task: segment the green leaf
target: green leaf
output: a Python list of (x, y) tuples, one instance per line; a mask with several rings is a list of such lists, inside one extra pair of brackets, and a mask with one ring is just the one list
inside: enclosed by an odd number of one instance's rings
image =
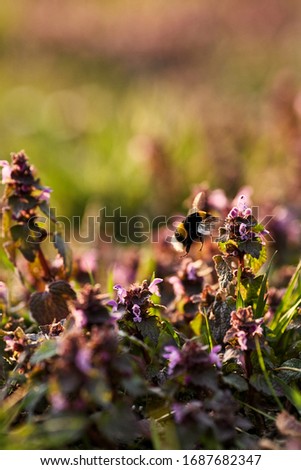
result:
[(287, 383), (289, 383), (293, 381), (301, 379), (301, 359), (293, 358), (286, 361), (274, 370), (279, 371), (279, 375), (278, 376)]
[(159, 421), (151, 418), (150, 423), (150, 427), (152, 443), (155, 450), (177, 450), (181, 448), (178, 438), (176, 427), (174, 423), (171, 419)]
[(18, 224), (11, 227), (10, 232), (11, 230), (11, 235), (16, 247), (20, 250), (23, 255), (28, 262), (32, 262), (35, 260), (37, 251), (39, 247), (39, 243), (33, 243), (27, 240), (32, 238), (33, 233), (26, 224)]
[(57, 341), (54, 339), (50, 339), (43, 342), (34, 353), (30, 359), (30, 363), (34, 365), (46, 359), (48, 359), (56, 355), (57, 353)]
[(295, 341), (290, 345), (288, 350), (287, 351), (287, 356), (290, 357), (297, 357), (297, 356), (301, 357), (300, 352), (301, 354), (301, 339), (297, 341)]
[(39, 206), (42, 212), (54, 223), (58, 222), (57, 221), (56, 216), (55, 218), (55, 213), (54, 209), (50, 208), (47, 202), (48, 201), (43, 201), (39, 203)]
[(282, 309), (283, 306), (290, 303), (291, 297), (297, 283), (300, 279), (301, 269), (301, 260), (300, 260), (294, 274), (291, 279), (288, 286), (286, 291), (278, 308), (277, 311)]
[(72, 251), (69, 244), (65, 243), (65, 242), (61, 233), (57, 232), (56, 231), (53, 235), (53, 241), (55, 246), (58, 251), (59, 255), (63, 258), (64, 264), (65, 269), (67, 274), (70, 275), (72, 270)]
[(269, 274), (272, 264), (274, 258), (277, 252), (274, 252), (273, 256), (272, 256), (265, 274), (262, 280), (258, 297), (256, 309), (254, 314), (255, 318), (259, 318), (263, 316), (264, 315), (264, 311), (267, 299), (266, 292), (267, 294), (267, 283)]
[(199, 312), (189, 324), (192, 330), (196, 336), (200, 336), (201, 334), (201, 328), (203, 319), (203, 315)]
[(16, 261), (17, 251), (16, 244), (12, 241), (8, 241), (4, 243), (3, 244), (3, 248), (8, 259), (12, 264), (14, 266), (16, 266)]
[(267, 371), (262, 352), (259, 339), (255, 334), (255, 342), (257, 355), (259, 364), (263, 374), (264, 375), (260, 377), (263, 377), (268, 388), (271, 394), (274, 398), (280, 409), (283, 409), (282, 405), (277, 395), (277, 390), (276, 390), (270, 372)]
[(9, 234), (9, 230), (11, 225), (11, 211), (9, 207), (4, 207), (3, 209), (2, 207), (2, 212), (1, 231), (1, 237), (5, 238)]
[[(113, 288), (115, 283), (114, 282), (114, 272), (112, 268), (108, 273), (107, 275), (107, 279), (106, 290), (105, 292), (112, 294), (113, 294), (114, 290)], [(89, 276), (93, 276), (92, 272), (91, 275), (89, 272)], [(95, 283), (90, 281), (90, 282), (92, 285)]]
[(215, 390), (217, 391), (219, 387), (218, 382), (218, 377), (217, 373), (215, 369), (211, 368), (212, 369), (205, 369), (201, 371), (197, 371), (197, 369), (190, 377), (190, 382), (195, 385), (202, 387), (206, 387), (206, 389)]
[(236, 309), (242, 308), (246, 305), (244, 305), (244, 301), (241, 292), (241, 276), (242, 272), (241, 267), (239, 267), (237, 273), (237, 294), (236, 305)]
[(141, 322), (136, 324), (138, 330), (142, 335), (144, 339), (145, 340), (149, 340), (153, 345), (157, 345), (160, 332), (157, 319), (155, 316), (152, 316), (142, 320)]
[(71, 415), (57, 415), (46, 420), (41, 426), (36, 428), (37, 437), (44, 438), (44, 445), (56, 447), (57, 448), (68, 443), (71, 443), (77, 440), (84, 435), (88, 422), (87, 417), (79, 413), (74, 413)]
[(259, 392), (263, 393), (268, 396), (274, 396), (272, 397), (279, 396), (283, 396), (283, 392), (281, 387), (277, 386), (276, 378), (269, 372), (267, 373), (268, 381), (267, 383), (266, 377), (262, 374), (260, 373), (252, 374), (250, 378), (250, 384)]
[(12, 214), (17, 218), (19, 218), (22, 211), (28, 211), (31, 209), (35, 208), (39, 204), (38, 199), (32, 196), (27, 196), (22, 198), (19, 196), (14, 196), (14, 195), (8, 198), (8, 200), (9, 207), (10, 207), (12, 211)]
[(140, 350), (145, 350), (146, 354), (151, 355), (152, 351), (152, 349), (146, 343), (132, 335), (128, 335), (126, 332), (121, 329), (119, 329), (118, 333), (119, 337), (123, 340), (128, 344), (128, 343), (132, 344)]
[[(15, 254), (15, 247), (13, 242), (7, 242), (1, 247), (0, 245), (0, 264), (5, 268), (14, 271), (14, 263), (12, 262), (11, 255), (9, 257), (8, 255), (8, 251), (7, 249), (9, 245), (12, 249), (13, 250), (12, 255), (16, 255)], [(5, 248), (4, 246), (5, 244)]]
[(118, 446), (118, 443), (128, 444), (136, 439), (140, 437), (139, 428), (136, 417), (130, 408), (125, 405), (127, 403), (117, 402), (115, 406), (111, 406), (99, 412), (95, 413), (92, 417), (93, 421), (102, 435), (104, 435), (106, 439)]
[(26, 238), (30, 235), (27, 225), (23, 224), (17, 224), (13, 226), (12, 226), (10, 230), (11, 231), (11, 235), (14, 242), (20, 242), (27, 239)]
[(279, 338), (281, 334), (283, 334), (286, 329), (295, 316), (298, 312), (298, 310), (297, 310), (300, 305), (301, 301), (301, 294), (300, 294), (297, 299), (297, 300), (293, 306), (279, 318), (278, 323), (275, 323), (274, 318), (270, 326), (271, 330), (275, 331), (277, 337)]
[(246, 289), (245, 304), (247, 306), (251, 305), (252, 306), (257, 301), (258, 297), (258, 292), (262, 283), (263, 278), (263, 274), (254, 278), (250, 277), (243, 279), (241, 282), (245, 289)]
[(23, 400), (22, 407), (24, 409), (28, 412), (33, 413), (35, 409), (41, 400), (42, 400), (46, 393), (48, 388), (48, 384), (46, 383), (40, 383), (38, 386), (38, 384), (33, 387), (30, 387), (30, 388), (26, 396), (25, 396)]
[(231, 358), (233, 359), (226, 361), (228, 362), (223, 363), (223, 367), (222, 369), (225, 376), (230, 374), (233, 373), (240, 375), (241, 375), (245, 372), (244, 371), (241, 365), (236, 362), (236, 360), (234, 363), (234, 358)]
[(260, 241), (254, 240), (247, 240), (243, 242), (238, 243), (238, 250), (249, 255), (254, 258), (259, 259), (261, 252), (262, 248), (262, 244)]
[(248, 263), (248, 266), (251, 268), (252, 272), (256, 274), (260, 269), (267, 259), (267, 253), (266, 246), (262, 245), (262, 247), (259, 258), (258, 259), (253, 257), (250, 255), (246, 255)]
[(260, 233), (266, 228), (261, 224), (257, 223), (256, 225), (252, 227), (252, 231), (256, 233)]
[(221, 251), (227, 253), (232, 253), (232, 252), (237, 250), (238, 246), (236, 242), (233, 240), (227, 240), (228, 236), (227, 232), (226, 234), (220, 237), (219, 236), (218, 246), (220, 250)]
[(281, 335), (281, 331), (284, 331), (293, 317), (296, 310), (300, 303), (301, 299), (300, 288), (299, 290), (298, 285), (301, 281), (301, 259), (295, 272), (290, 281), (286, 291), (276, 311), (273, 319), (270, 325), (271, 330), (277, 331), (277, 336)]
[(241, 376), (236, 373), (231, 373), (231, 374), (224, 376), (223, 377), (223, 382), (230, 386), (234, 388), (240, 392), (243, 392), (248, 390), (248, 384), (246, 380)]
[(275, 382), (278, 383), (287, 399), (293, 404), (300, 415), (301, 415), (301, 395), (300, 390), (294, 387), (292, 387), (286, 384), (283, 380), (278, 377), (274, 377)]
[(180, 347), (181, 344), (180, 339), (178, 334), (175, 330), (173, 326), (168, 320), (164, 319), (163, 321), (162, 319), (162, 324), (167, 333), (173, 338), (177, 345), (178, 346)]

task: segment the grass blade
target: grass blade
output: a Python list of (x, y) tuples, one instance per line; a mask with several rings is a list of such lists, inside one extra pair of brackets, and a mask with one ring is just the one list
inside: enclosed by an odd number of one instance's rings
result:
[(263, 316), (267, 298), (266, 297), (267, 287), (267, 283), (269, 274), (274, 258), (277, 253), (277, 251), (275, 251), (270, 261), (267, 269), (264, 275), (261, 285), (259, 293), (258, 298), (255, 314), (255, 318), (258, 318)]
[(265, 365), (260, 345), (259, 339), (256, 335), (255, 337), (255, 341), (256, 349), (258, 357), (259, 364), (267, 384), (273, 397), (280, 409), (281, 410), (283, 410), (283, 406), (275, 392), (274, 388), (268, 375)]
[[(298, 281), (298, 286), (301, 281), (300, 277), (301, 269), (301, 259), (295, 272), (290, 281), (287, 289), (276, 311), (273, 319), (270, 326), (271, 330), (275, 330), (280, 321), (284, 311), (286, 311), (292, 308), (292, 304), (295, 304), (294, 293), (295, 288)], [(300, 299), (300, 290), (297, 290), (298, 294), (298, 298)], [(296, 304), (299, 301), (297, 300)]]

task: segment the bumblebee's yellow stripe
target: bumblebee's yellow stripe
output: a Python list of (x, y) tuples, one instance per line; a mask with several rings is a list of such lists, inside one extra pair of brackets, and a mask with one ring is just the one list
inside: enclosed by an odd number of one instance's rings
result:
[(185, 228), (183, 223), (182, 222), (177, 226), (176, 231), (176, 233), (184, 239), (186, 238), (188, 234)]

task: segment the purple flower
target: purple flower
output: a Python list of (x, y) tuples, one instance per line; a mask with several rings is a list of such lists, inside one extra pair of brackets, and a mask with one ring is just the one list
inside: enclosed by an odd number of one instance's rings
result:
[(234, 206), (230, 211), (228, 215), (228, 218), (234, 219), (239, 216), (244, 217), (246, 218), (252, 214), (252, 209), (248, 207), (246, 203), (247, 199), (246, 195), (241, 195), (238, 200), (237, 206)]
[(124, 312), (124, 308), (118, 308), (118, 304), (115, 300), (111, 300), (105, 303), (112, 308), (111, 315), (112, 320), (118, 320), (123, 316)]
[(4, 282), (0, 281), (0, 303), (7, 304), (8, 300), (8, 290), (6, 284)]
[(56, 392), (58, 393), (52, 393), (50, 398), (52, 406), (54, 410), (54, 411), (59, 412), (65, 411), (68, 407), (68, 402), (64, 396), (61, 392)]
[(40, 202), (41, 201), (45, 201), (48, 202), (50, 199), (50, 194), (52, 191), (52, 189), (47, 187), (43, 189), (39, 197)]
[(107, 305), (111, 307), (112, 307), (112, 312), (116, 312), (118, 308), (118, 304), (115, 300), (111, 300), (106, 303), (106, 305)]
[(241, 240), (246, 240), (248, 238), (247, 231), (247, 225), (243, 223), (241, 223), (239, 227), (239, 232), (241, 236)]
[(249, 208), (246, 208), (243, 212), (244, 217), (248, 217), (248, 216), (252, 215), (252, 209), (248, 207)]
[(251, 215), (252, 215), (252, 209), (249, 207), (248, 206), (246, 202), (247, 201), (247, 197), (244, 195), (239, 196), (238, 205), (239, 215), (240, 215), (245, 218), (246, 218)]
[(141, 310), (139, 306), (140, 305), (134, 304), (132, 310), (132, 311), (134, 318), (133, 317), (134, 322), (138, 322), (139, 324), (142, 320), (141, 315)]
[(87, 324), (87, 318), (83, 310), (81, 309), (75, 309), (73, 313), (74, 318), (76, 327), (80, 328), (84, 328)]
[(5, 341), (6, 345), (5, 351), (12, 351), (14, 350), (15, 340), (9, 336), (4, 336), (3, 339)]
[(172, 410), (174, 414), (175, 421), (177, 424), (181, 424), (184, 422), (185, 418), (187, 419), (197, 416), (197, 413), (199, 413), (201, 407), (200, 406), (200, 402), (193, 400), (188, 403), (182, 404), (178, 403), (174, 403), (172, 406)]
[(79, 266), (82, 271), (92, 273), (96, 271), (97, 270), (98, 262), (98, 255), (96, 250), (95, 249), (91, 249), (91, 250), (85, 252), (79, 259)]
[(182, 298), (180, 297), (185, 296), (185, 290), (183, 285), (180, 279), (176, 276), (172, 276), (168, 279), (169, 283), (173, 286), (174, 293), (177, 298)]
[(0, 165), (2, 168), (2, 184), (5, 184), (10, 183), (11, 179), (11, 169), (10, 165), (7, 161), (3, 160), (0, 160)]
[(262, 336), (263, 332), (261, 325), (263, 322), (263, 318), (259, 319), (256, 319), (252, 329), (250, 329), (250, 332), (252, 336), (255, 336), (257, 334), (260, 336)]
[(163, 279), (159, 278), (155, 278), (151, 283), (148, 288), (149, 291), (153, 294), (160, 296), (159, 288), (158, 288), (157, 284), (163, 282)]
[(254, 314), (251, 306), (244, 308), (239, 308), (238, 310), (231, 313), (231, 318), (230, 322), (232, 326), (226, 333), (224, 340), (225, 343), (230, 343), (233, 349), (238, 349), (242, 351), (250, 350), (255, 349), (254, 338), (256, 336), (261, 337), (263, 333), (262, 327), (261, 326), (263, 322), (263, 318), (254, 319)]
[(169, 375), (172, 375), (176, 366), (178, 365), (181, 359), (181, 355), (179, 350), (177, 347), (171, 345), (165, 346), (165, 352), (162, 356), (169, 361), (168, 372)]
[(239, 212), (238, 208), (237, 207), (233, 207), (229, 213), (228, 216), (230, 218), (236, 218), (238, 216)]
[(236, 332), (236, 336), (238, 341), (238, 343), (240, 346), (241, 351), (247, 350), (248, 349), (247, 344), (247, 334), (245, 331), (241, 330), (240, 330)]
[(75, 363), (78, 368), (81, 372), (86, 373), (90, 371), (91, 367), (91, 350), (90, 350), (86, 348), (82, 348), (77, 351), (77, 353), (75, 357)]
[(120, 284), (116, 284), (113, 288), (117, 291), (118, 299), (119, 297), (119, 302), (124, 303), (125, 299), (126, 295), (127, 297), (127, 292)]
[(269, 235), (270, 234), (269, 230), (265, 229), (264, 229), (258, 234), (263, 235)]
[(183, 405), (176, 403), (175, 402), (172, 406), (172, 410), (174, 414), (175, 420), (176, 423), (180, 423), (182, 419), (183, 413), (182, 414), (183, 409)]
[(228, 201), (226, 196), (223, 190), (219, 189), (216, 189), (211, 192), (208, 196), (208, 200), (209, 206), (214, 208), (220, 211), (223, 211), (227, 207)]
[(265, 235), (266, 237), (266, 235), (270, 235), (270, 232), (268, 230), (264, 229), (258, 233), (259, 236), (261, 240), (262, 245), (265, 245), (266, 243)]
[(241, 213), (247, 209), (246, 198), (246, 196), (245, 195), (241, 195), (238, 200), (238, 209), (240, 213)]
[(197, 270), (196, 266), (192, 263), (189, 263), (187, 266), (186, 270), (187, 272), (187, 279), (191, 281), (196, 281), (198, 279)]
[(222, 363), (218, 354), (221, 350), (222, 349), (220, 345), (215, 345), (211, 350), (209, 354), (209, 359), (210, 357), (211, 364), (215, 364), (218, 368), (221, 368), (222, 367)]

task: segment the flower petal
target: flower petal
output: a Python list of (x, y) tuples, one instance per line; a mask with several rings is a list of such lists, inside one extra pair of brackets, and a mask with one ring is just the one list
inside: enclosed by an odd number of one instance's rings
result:
[(112, 307), (112, 312), (116, 312), (118, 307), (118, 305), (116, 301), (112, 299), (112, 300), (109, 301), (105, 304), (107, 305), (111, 307)]
[(127, 294), (126, 288), (125, 290), (120, 284), (116, 284), (113, 288), (115, 291), (116, 289), (119, 299), (120, 302), (124, 303), (124, 300)]
[(3, 160), (0, 161), (0, 166), (2, 166), (2, 184), (6, 184), (10, 182), (11, 180), (11, 169), (10, 165), (7, 161)]
[(142, 320), (141, 315), (141, 310), (139, 305), (135, 304), (134, 304), (132, 308), (132, 312), (134, 317), (133, 319), (135, 323), (136, 322), (140, 323)]
[(149, 286), (148, 289), (152, 294), (156, 294), (156, 295), (160, 296), (160, 293), (158, 288), (157, 285), (158, 284), (164, 281), (160, 278), (154, 278), (154, 279)]
[(50, 194), (52, 191), (52, 189), (50, 188), (44, 188), (39, 196), (39, 201), (44, 201), (48, 202), (50, 198)]

